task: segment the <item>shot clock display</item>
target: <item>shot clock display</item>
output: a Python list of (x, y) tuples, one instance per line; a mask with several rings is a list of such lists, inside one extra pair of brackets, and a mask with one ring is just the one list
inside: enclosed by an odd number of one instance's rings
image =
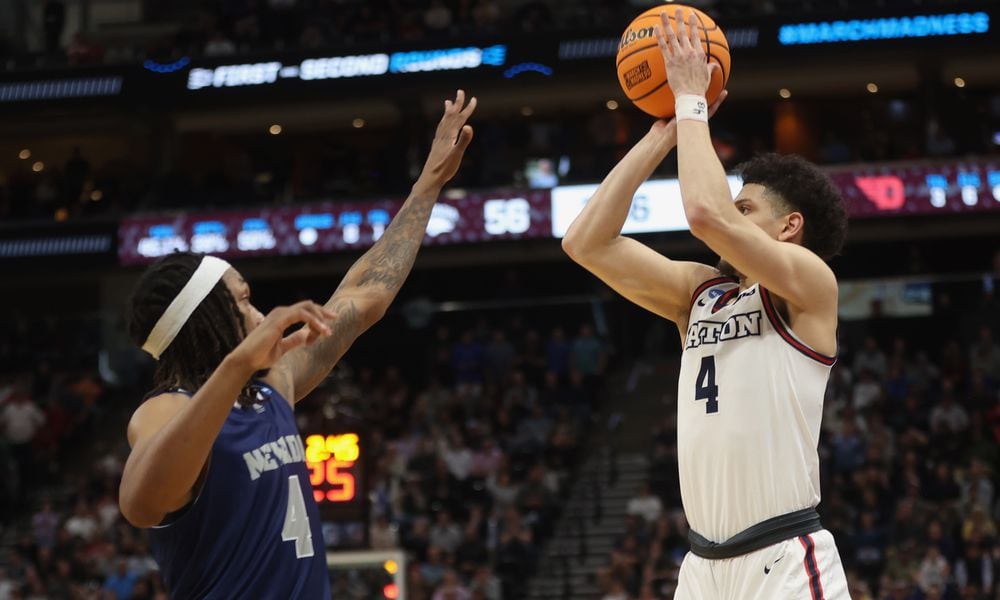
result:
[(305, 446), (306, 461), (314, 497), (324, 518), (335, 519), (364, 519), (366, 511), (366, 497), (364, 475), (364, 445), (361, 434), (355, 432), (306, 435)]

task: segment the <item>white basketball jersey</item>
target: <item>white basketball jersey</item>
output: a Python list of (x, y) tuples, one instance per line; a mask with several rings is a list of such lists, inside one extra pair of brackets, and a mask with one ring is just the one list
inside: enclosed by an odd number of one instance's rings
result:
[(820, 498), (819, 467), (817, 449), (825, 388), (834, 358), (819, 354), (797, 339), (775, 308), (770, 293), (756, 284), (740, 293), (737, 280), (719, 277), (702, 283), (693, 296), (678, 385), (678, 459), (682, 502), (691, 529), (719, 544), (748, 527), (775, 516), (818, 505)]

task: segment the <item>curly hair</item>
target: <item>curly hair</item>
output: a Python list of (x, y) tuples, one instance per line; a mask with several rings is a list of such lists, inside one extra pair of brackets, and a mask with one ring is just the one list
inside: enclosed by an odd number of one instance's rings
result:
[(777, 211), (781, 210), (786, 214), (792, 211), (801, 212), (804, 218), (802, 245), (827, 261), (840, 253), (846, 239), (848, 218), (841, 196), (830, 179), (813, 164), (797, 155), (781, 155), (774, 153), (765, 153), (754, 157), (737, 168), (745, 184), (755, 183), (763, 186), (779, 201), (772, 207)]
[[(233, 296), (221, 279), (195, 310), (172, 342), (160, 356), (154, 376), (154, 387), (147, 397), (172, 389), (179, 388), (192, 392), (200, 388), (228, 354), (242, 341), (246, 334), (244, 320)], [(153, 264), (142, 274), (128, 302), (127, 325), (130, 337), (138, 346), (142, 346), (158, 320), (189, 280), (201, 262), (202, 256), (190, 253), (180, 252), (163, 257)], [(242, 403), (251, 403), (256, 394), (249, 382), (244, 387), (238, 400)]]

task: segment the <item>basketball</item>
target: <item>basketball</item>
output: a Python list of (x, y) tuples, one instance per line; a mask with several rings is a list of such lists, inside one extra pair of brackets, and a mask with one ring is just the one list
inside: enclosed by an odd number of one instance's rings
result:
[(724, 33), (710, 17), (700, 10), (682, 5), (669, 4), (655, 7), (644, 12), (632, 21), (622, 36), (616, 59), (616, 64), (619, 82), (626, 95), (638, 108), (657, 118), (671, 118), (674, 114), (674, 95), (668, 85), (666, 69), (655, 35), (655, 27), (661, 23), (660, 14), (666, 12), (676, 33), (675, 11), (681, 9), (685, 23), (692, 12), (698, 17), (700, 33), (708, 60), (717, 63), (721, 68), (714, 73), (706, 97), (710, 105), (716, 100), (726, 85), (731, 71), (731, 62), (729, 46)]

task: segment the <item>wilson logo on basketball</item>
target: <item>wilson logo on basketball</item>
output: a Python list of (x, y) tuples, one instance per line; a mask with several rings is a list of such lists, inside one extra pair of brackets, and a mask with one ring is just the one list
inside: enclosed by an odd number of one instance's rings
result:
[(629, 28), (623, 35), (619, 47), (620, 50), (638, 40), (647, 39), (654, 39), (654, 27), (647, 27), (636, 30)]
[(629, 90), (647, 80), (652, 76), (652, 72), (647, 60), (643, 62), (623, 74), (623, 78), (626, 88)]

